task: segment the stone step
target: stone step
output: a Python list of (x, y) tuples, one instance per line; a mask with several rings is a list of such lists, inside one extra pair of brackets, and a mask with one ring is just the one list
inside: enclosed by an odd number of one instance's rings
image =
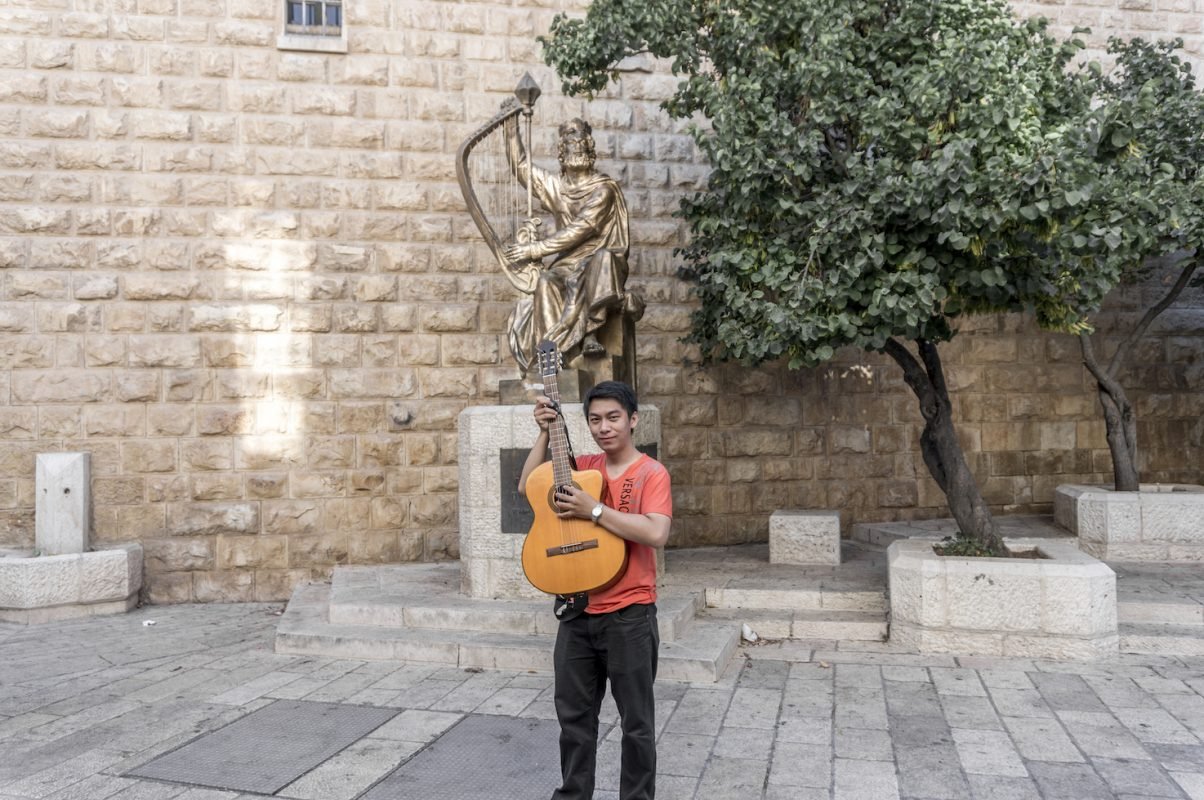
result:
[(707, 587), (705, 591), (706, 608), (727, 609), (763, 609), (796, 611), (805, 610), (883, 612), (887, 609), (885, 588), (872, 588), (863, 583), (847, 585), (821, 580), (794, 587), (749, 579), (741, 581), (734, 581), (722, 587)]
[(1122, 589), (1117, 602), (1117, 614), (1119, 623), (1178, 625), (1204, 627), (1204, 605), (1187, 599), (1177, 599), (1172, 596), (1159, 600), (1147, 597), (1126, 597)]
[(1204, 627), (1196, 625), (1156, 624), (1148, 623), (1123, 623), (1118, 626), (1120, 652), (1126, 653), (1189, 656), (1204, 656)]
[[(551, 597), (535, 600), (470, 598), (458, 593), (459, 568), (454, 564), (375, 567), (337, 567), (332, 578), (328, 619), (331, 624), (491, 633), (555, 635), (557, 623), (553, 610)], [(662, 642), (674, 642), (685, 633), (702, 604), (702, 593), (662, 592), (657, 600), (658, 622)]]
[(884, 613), (879, 611), (852, 611), (809, 609), (791, 611), (768, 609), (709, 609), (704, 612), (703, 619), (730, 621), (737, 624), (746, 624), (762, 638), (849, 641), (883, 641), (887, 638), (889, 626)]
[[(465, 667), (551, 671), (554, 636), (546, 633), (502, 633), (452, 629), (392, 627), (333, 623), (328, 620), (331, 586), (324, 584), (309, 584), (296, 589), (277, 628), (275, 647), (277, 653), (372, 660), (391, 660), (436, 663)], [(732, 623), (696, 621), (675, 641), (661, 643), (658, 675), (670, 680), (712, 682), (717, 681), (735, 654), (739, 639), (739, 627)]]

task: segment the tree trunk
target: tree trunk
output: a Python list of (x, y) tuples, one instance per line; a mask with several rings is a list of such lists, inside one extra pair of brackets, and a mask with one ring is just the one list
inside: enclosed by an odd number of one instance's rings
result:
[[(1116, 352), (1106, 367), (1100, 364), (1095, 352), (1091, 338), (1086, 332), (1079, 335), (1084, 364), (1095, 380), (1104, 416), (1107, 440), (1113, 465), (1115, 491), (1137, 492), (1140, 486), (1137, 464), (1137, 438), (1135, 413), (1124, 389), (1117, 379), (1118, 370), (1127, 359), (1133, 347), (1161, 312), (1171, 305), (1188, 285), (1199, 264), (1193, 261), (1185, 266), (1174, 284), (1164, 297), (1147, 311), (1134, 329), (1119, 345)], [(1157, 267), (1173, 266), (1194, 255), (1196, 251), (1179, 251), (1165, 257), (1151, 260), (1149, 266)]]
[(991, 551), (1003, 553), (1004, 549), (998, 527), (967, 463), (953, 423), (951, 402), (936, 344), (923, 338), (916, 341), (920, 355), (919, 360), (897, 340), (890, 339), (884, 349), (903, 369), (905, 381), (916, 395), (925, 424), (920, 440), (922, 456), (931, 474), (946, 496), (947, 502), (961, 533)]

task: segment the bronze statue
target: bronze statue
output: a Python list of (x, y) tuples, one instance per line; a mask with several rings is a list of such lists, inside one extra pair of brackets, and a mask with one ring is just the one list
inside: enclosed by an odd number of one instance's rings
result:
[[(642, 315), (643, 301), (625, 289), (628, 272), (628, 213), (622, 190), (613, 179), (596, 171), (594, 141), (589, 123), (576, 118), (559, 126), (559, 175), (532, 164), (519, 132), (519, 117), (527, 116), (529, 137), (530, 106), (539, 92), (527, 75), (516, 94), (527, 103), (503, 105), (503, 112), (461, 146), (461, 185), (473, 216), (511, 283), (524, 294), (507, 320), (509, 347), (524, 376), (530, 377), (537, 344), (545, 338), (556, 343), (568, 366), (587, 371), (593, 381), (615, 378), (634, 382), (634, 321)], [(467, 174), (466, 150), (497, 128), (501, 130), (509, 169), (528, 194), (528, 218), (511, 242), (502, 243), (479, 211)], [(532, 194), (552, 214), (557, 229), (541, 240), (536, 233), (541, 221), (530, 214)]]

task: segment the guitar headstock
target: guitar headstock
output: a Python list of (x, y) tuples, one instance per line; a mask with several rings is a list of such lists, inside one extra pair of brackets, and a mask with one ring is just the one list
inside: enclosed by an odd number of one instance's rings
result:
[(549, 340), (543, 340), (537, 345), (536, 356), (540, 375), (546, 379), (554, 377), (559, 372), (562, 365), (562, 357), (557, 348), (555, 343)]

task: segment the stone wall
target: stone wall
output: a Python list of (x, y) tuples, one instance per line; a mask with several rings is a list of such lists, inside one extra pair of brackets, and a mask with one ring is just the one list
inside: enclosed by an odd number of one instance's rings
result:
[[(144, 543), (150, 601), (283, 599), (298, 580), (326, 575), (336, 563), (375, 563), (456, 557), (457, 415), (466, 405), (496, 403), (498, 380), (514, 375), (503, 332), (515, 296), (480, 243), (454, 183), (452, 154), (463, 136), (492, 113), (526, 69), (545, 87), (537, 119), (537, 157), (549, 163), (554, 126), (580, 113), (595, 122), (602, 168), (624, 183), (633, 216), (633, 280), (650, 304), (638, 330), (641, 397), (663, 409), (664, 459), (674, 474), (677, 546), (765, 539), (768, 514), (779, 507), (846, 508), (851, 521), (943, 515), (942, 501), (916, 454), (918, 413), (893, 364), (852, 354), (812, 372), (683, 367), (694, 354), (678, 341), (689, 321), (688, 289), (674, 277), (673, 250), (683, 231), (671, 214), (682, 194), (701, 186), (706, 172), (688, 138), (656, 109), (674, 81), (658, 71), (632, 70), (612, 92), (590, 103), (562, 98), (534, 43), (561, 4), (539, 0), (499, 4), (367, 0), (347, 4), (348, 55), (277, 50), (281, 4), (270, 0), (28, 0), (0, 8), (0, 544), (32, 547), (35, 453), (82, 449), (92, 452), (95, 541)], [(1057, 482), (1101, 482), (1109, 467), (1096, 405), (1070, 338), (1035, 332), (1017, 318), (981, 319), (947, 352), (964, 438), (992, 504), (1002, 511), (1049, 510)], [(1137, 378), (1147, 480), (1200, 480), (1204, 303), (1198, 292), (1143, 345)], [(1136, 307), (1121, 297), (1104, 328), (1131, 322)], [(1146, 18), (1190, 23), (1190, 13), (1154, 10)]]

